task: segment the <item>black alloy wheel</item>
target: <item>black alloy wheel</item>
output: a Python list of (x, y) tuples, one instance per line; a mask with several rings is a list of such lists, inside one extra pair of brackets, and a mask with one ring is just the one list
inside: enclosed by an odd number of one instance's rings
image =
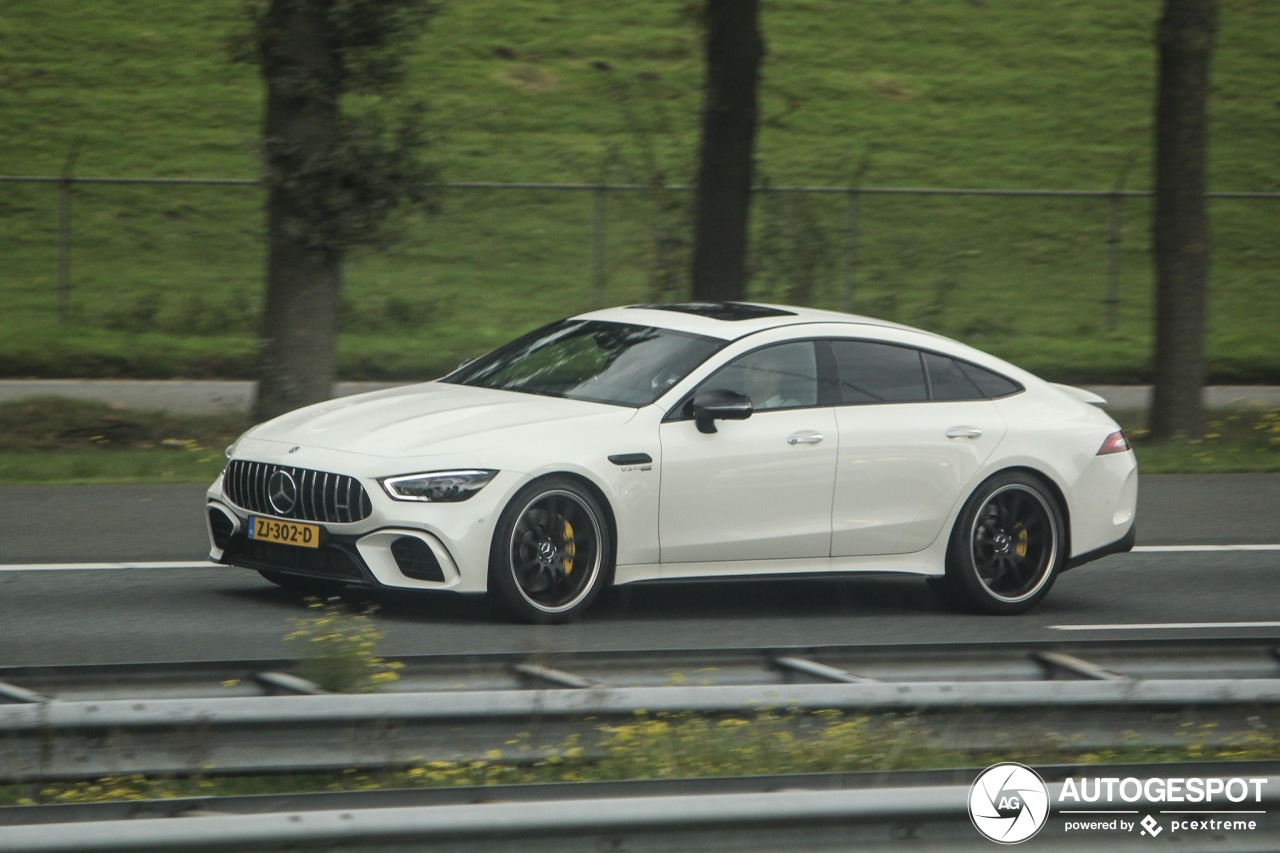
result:
[(604, 512), (595, 497), (571, 478), (555, 477), (537, 481), (519, 492), (503, 512), (496, 531), (490, 557), (490, 587), (509, 612), (521, 620), (538, 623), (566, 622), (578, 616), (587, 608), (607, 582), (611, 567), (612, 553), (609, 529)]
[(1013, 614), (1028, 611), (1047, 594), (1066, 559), (1066, 536), (1062, 513), (1054, 497), (1037, 477), (1019, 472), (1008, 472), (988, 479), (969, 499), (957, 520), (948, 549), (946, 577), (931, 584), (943, 598), (986, 613)]

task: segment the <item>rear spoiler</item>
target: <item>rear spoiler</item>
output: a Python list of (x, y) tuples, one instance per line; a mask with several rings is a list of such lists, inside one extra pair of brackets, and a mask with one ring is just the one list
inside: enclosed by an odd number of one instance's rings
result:
[(1107, 403), (1106, 399), (1092, 392), (1078, 387), (1055, 383), (1049, 383), (1055, 388), (1081, 401), (1094, 405), (1103, 406)]

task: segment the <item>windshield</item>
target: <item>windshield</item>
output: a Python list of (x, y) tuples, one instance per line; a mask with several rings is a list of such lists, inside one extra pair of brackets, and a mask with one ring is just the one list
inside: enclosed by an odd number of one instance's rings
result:
[(649, 405), (725, 343), (720, 340), (682, 332), (642, 326), (596, 321), (564, 320), (535, 331), (465, 365), (444, 378), (444, 382), (635, 407)]

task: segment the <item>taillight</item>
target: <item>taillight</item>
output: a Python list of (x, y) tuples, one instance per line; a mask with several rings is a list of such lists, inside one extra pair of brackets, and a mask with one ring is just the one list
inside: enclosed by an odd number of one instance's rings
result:
[(1111, 434), (1105, 439), (1097, 453), (1100, 456), (1126, 452), (1131, 450), (1130, 443), (1122, 431), (1118, 431)]

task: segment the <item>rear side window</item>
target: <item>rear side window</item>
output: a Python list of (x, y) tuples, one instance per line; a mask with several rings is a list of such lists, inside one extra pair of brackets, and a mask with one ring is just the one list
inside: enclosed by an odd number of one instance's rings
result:
[(958, 362), (948, 357), (926, 352), (923, 356), (928, 376), (932, 399), (936, 401), (959, 401), (985, 399), (986, 395), (976, 383), (967, 375)]
[(911, 347), (867, 341), (833, 340), (831, 346), (838, 378), (837, 405), (936, 401), (941, 402), (992, 399), (1011, 395), (1023, 390), (1021, 385), (1001, 375), (969, 363), (935, 353), (917, 350)]
[(918, 402), (929, 400), (925, 374), (919, 351), (911, 348), (867, 341), (853, 341), (835, 340), (831, 344), (838, 375), (837, 402), (846, 405), (885, 403)]
[(1022, 391), (1023, 387), (1018, 383), (1001, 375), (966, 362), (956, 361), (957, 365), (982, 392), (986, 397), (994, 399), (1011, 395)]

